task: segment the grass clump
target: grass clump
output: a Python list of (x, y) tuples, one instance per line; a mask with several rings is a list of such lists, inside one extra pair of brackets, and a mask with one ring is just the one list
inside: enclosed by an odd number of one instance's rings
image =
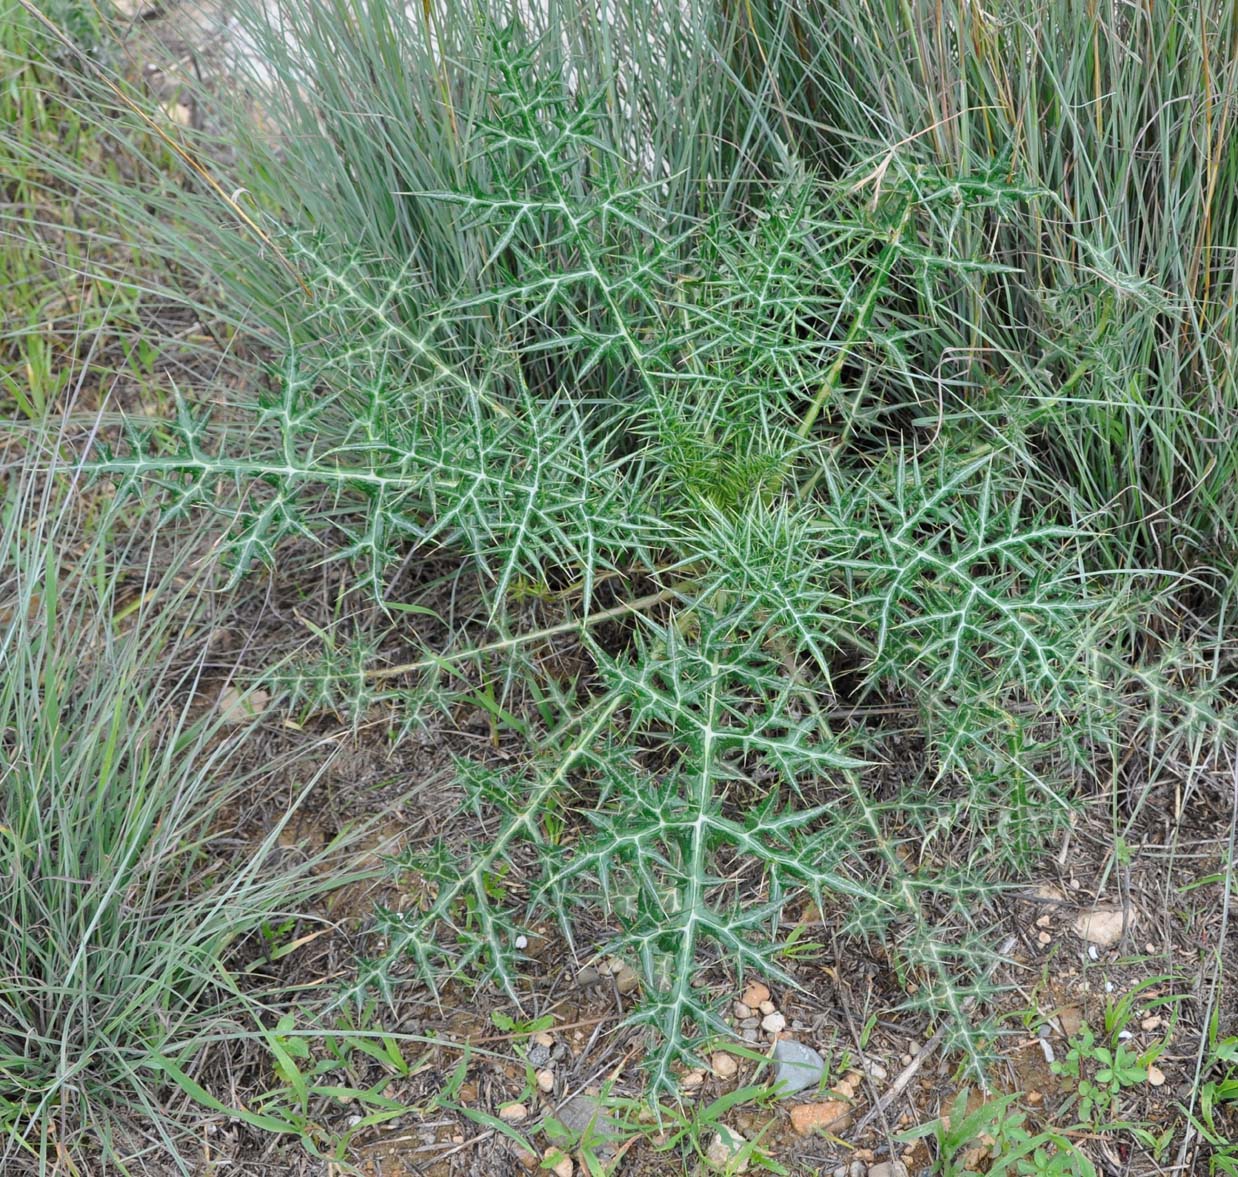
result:
[(86, 496), (68, 468), (42, 479), (9, 468), (0, 524), (0, 656), (6, 669), (0, 688), (0, 897), (7, 915), (0, 933), (0, 1120), (6, 1169), (29, 1161), (42, 1171), (65, 1156), (100, 1155), (106, 1162), (141, 1167), (143, 1157), (183, 1155), (185, 1128), (170, 1114), (162, 1069), (167, 1060), (194, 1071), (208, 1042), (243, 1042), (261, 1024), (262, 995), (228, 972), (239, 949), (267, 923), (302, 910), (306, 899), (330, 884), (320, 871), (330, 854), (292, 861), (279, 850), (282, 816), (239, 855), (232, 846), (239, 807), (275, 770), (243, 755), (257, 719), (224, 713), (213, 705), (222, 682), (210, 655), (211, 578), (193, 567), (196, 544), (187, 532), (115, 510), (103, 497)]
[[(783, 979), (778, 928), (790, 899), (807, 898), (841, 929), (884, 939), (909, 1004), (951, 1019), (973, 1062), (988, 1048), (968, 1011), (986, 990), (991, 891), (1029, 868), (1069, 818), (1080, 784), (1120, 779), (1132, 731), (1203, 763), (1210, 733), (1227, 731), (1233, 463), (1217, 443), (1233, 427), (1230, 162), (1214, 123), (1235, 85), (1225, 23), (1167, 6), (1127, 13), (1046, 3), (997, 13), (908, 5), (630, 6), (610, 26), (566, 1), (536, 12), (292, 1), (271, 17), (241, 13), (275, 80), (265, 94), (270, 138), (232, 127), (244, 147), (229, 183), (147, 193), (147, 211), (117, 201), (118, 214), (183, 265), (212, 257), (228, 320), (272, 350), (262, 389), (213, 411), (185, 402), (177, 418), (91, 451), (93, 473), (116, 480), (122, 501), (152, 495), (216, 523), (237, 577), (305, 540), (359, 592), (397, 608), (398, 570), (433, 553), (463, 565), (471, 616), (445, 639), (420, 644), (405, 631), (330, 640), (299, 682), (319, 704), (353, 716), (393, 702), (409, 720), (489, 690), (492, 715), (536, 710), (516, 769), (460, 766), (466, 802), (495, 826), (463, 856), (444, 845), (400, 864), (430, 885), (420, 909), (379, 913), (361, 987), (482, 976), (518, 993), (520, 929), (552, 913), (570, 941), (578, 911), (597, 910), (644, 978), (633, 1020), (657, 1029), (648, 1057), (656, 1092), (724, 1026), (692, 978), (713, 959)], [(911, 715), (924, 750), (894, 785), (875, 771), (897, 734), (880, 718)], [(580, 670), (551, 688), (544, 659), (564, 633), (576, 635)], [(408, 655), (395, 667), (372, 656), (397, 638)], [(1207, 51), (1218, 68), (1172, 72)], [(256, 211), (238, 222), (234, 182)], [(107, 181), (84, 177), (83, 190), (106, 199)]]

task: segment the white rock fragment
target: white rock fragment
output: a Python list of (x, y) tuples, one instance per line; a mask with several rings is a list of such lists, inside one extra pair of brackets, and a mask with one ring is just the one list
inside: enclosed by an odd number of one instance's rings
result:
[(1106, 949), (1116, 946), (1124, 934), (1135, 926), (1137, 913), (1134, 908), (1110, 907), (1100, 907), (1082, 913), (1074, 920), (1073, 929), (1082, 940)]
[(761, 1027), (769, 1034), (780, 1033), (786, 1029), (786, 1019), (783, 1014), (775, 1012), (767, 1015), (761, 1020)]
[(748, 1170), (748, 1160), (737, 1160), (738, 1155), (747, 1143), (746, 1138), (737, 1132), (725, 1126), (720, 1126), (718, 1132), (713, 1137), (706, 1152), (706, 1160), (711, 1167), (726, 1174), (741, 1174)]
[(269, 705), (271, 698), (270, 694), (261, 688), (245, 691), (229, 685), (221, 692), (217, 703), (222, 722), (229, 725), (241, 725), (263, 714)]

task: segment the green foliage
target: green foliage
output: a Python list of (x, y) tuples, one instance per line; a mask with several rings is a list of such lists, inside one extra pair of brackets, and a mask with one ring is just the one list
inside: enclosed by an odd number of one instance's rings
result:
[[(227, 809), (272, 776), (272, 767), (241, 755), (254, 720), (230, 724), (201, 700), (210, 653), (203, 622), (216, 587), (207, 571), (191, 568), (193, 535), (158, 523), (154, 514), (125, 515), (105, 500), (84, 494), (72, 470), (12, 472), (0, 510), (0, 731), (0, 899), (8, 916), (0, 930), (0, 1151), (5, 1169), (27, 1163), (44, 1172), (88, 1151), (110, 1164), (132, 1163), (128, 1118), (140, 1115), (174, 1158), (184, 1145), (183, 1127), (168, 1110), (158, 1060), (166, 1054), (184, 1069), (221, 1036), (243, 1040), (245, 1018), (263, 995), (239, 991), (225, 964), (242, 944), (338, 882), (319, 873), (334, 859), (330, 850), (301, 863), (280, 859), (279, 836), (301, 799), (239, 858), (225, 849), (233, 837)], [(30, 434), (31, 447), (55, 449), (55, 434)]]
[[(261, 398), (213, 413), (184, 404), (175, 423), (130, 433), (91, 464), (129, 499), (159, 489), (176, 513), (213, 518), (236, 576), (304, 539), (378, 601), (392, 601), (393, 574), (411, 550), (467, 560), (495, 640), (426, 645), (399, 673), (372, 666), (377, 644), (320, 635), (321, 658), (284, 681), (299, 706), (359, 719), (402, 676), (399, 706), (410, 716), (467, 696), (503, 717), (550, 636), (573, 632), (590, 667), (553, 729), (529, 732), (528, 762), (508, 771), (461, 764), (466, 804), (489, 833), (464, 855), (438, 846), (398, 864), (426, 885), (420, 909), (379, 913), (361, 988), (469, 975), (519, 992), (519, 928), (552, 912), (571, 938), (574, 912), (597, 907), (644, 978), (633, 1021), (658, 1031), (647, 1057), (657, 1091), (722, 1023), (692, 975), (710, 953), (783, 977), (774, 931), (787, 896), (804, 893), (852, 932), (890, 938), (910, 1001), (951, 1016), (974, 1059), (983, 1049), (961, 1014), (984, 957), (983, 901), (1002, 872), (1023, 870), (1069, 813), (1073, 781), (1114, 748), (1158, 672), (1131, 652), (1131, 635), (1181, 583), (1165, 568), (1118, 570), (1110, 504), (1064, 477), (1054, 438), (1077, 407), (1062, 391), (1047, 410), (1043, 389), (1061, 384), (1045, 338), (1077, 319), (1077, 299), (1122, 306), (1123, 317), (1164, 314), (1162, 296), (1082, 235), (1061, 245), (1069, 274), (1052, 277), (1015, 245), (1063, 214), (1061, 192), (1028, 159), (1005, 150), (932, 159), (920, 145), (815, 171), (756, 132), (754, 158), (722, 158), (716, 144), (682, 147), (686, 176), (659, 171), (614, 122), (614, 79), (590, 56), (569, 65), (555, 36), (517, 23), (472, 22), (455, 56), (438, 56), (377, 2), (357, 28), (331, 5), (291, 9), (305, 39), (262, 40), (285, 80), (272, 99), (291, 122), (328, 117), (354, 173), (332, 166), (303, 186), (295, 169), (319, 165), (320, 135), (290, 138), (278, 175), (288, 197), (275, 243), (316, 294), (305, 314), (278, 324), (280, 265), (248, 249), (226, 279), (283, 338)], [(885, 796), (871, 792), (864, 768), (881, 755), (883, 731), (847, 719), (869, 699), (906, 700), (927, 738), (924, 771)], [(349, 112), (329, 99), (347, 79), (400, 124), (380, 159)], [(420, 70), (436, 97), (417, 118), (392, 87)], [(567, 613), (530, 628), (516, 605), (529, 588)], [(657, 57), (639, 62), (632, 102), (671, 84)], [(534, 869), (529, 902), (518, 906), (503, 879)], [(1173, 715), (1192, 691), (1177, 686), (1156, 702)], [(503, 693), (473, 689), (498, 660)], [(654, 590), (613, 604), (616, 583)], [(910, 864), (894, 838), (923, 848)], [(935, 856), (943, 838), (968, 851)]]
[(1052, 1130), (1035, 1131), (1027, 1126), (1025, 1113), (1016, 1107), (1017, 1094), (978, 1100), (972, 1110), (967, 1110), (975, 1096), (965, 1087), (958, 1093), (950, 1110), (939, 1118), (900, 1135), (899, 1139), (910, 1141), (930, 1136), (934, 1138), (936, 1159), (932, 1172), (937, 1177), (979, 1177), (983, 1173), (1024, 1177), (1095, 1177), (1096, 1170), (1092, 1162), (1067, 1139)]
[(1197, 1089), (1197, 1102), (1194, 1107), (1183, 1109), (1193, 1126), (1210, 1150), (1208, 1171), (1210, 1175), (1222, 1174), (1231, 1177), (1238, 1173), (1238, 1154), (1234, 1126), (1238, 1119), (1238, 1038), (1219, 1038), (1215, 1017), (1209, 1027), (1208, 1050), (1201, 1067), (1202, 1080)]
[(1070, 1041), (1070, 1049), (1063, 1059), (1052, 1064), (1053, 1072), (1074, 1083), (1080, 1119), (1086, 1123), (1102, 1125), (1116, 1116), (1119, 1098), (1124, 1089), (1141, 1085), (1147, 1081), (1148, 1069), (1115, 1033), (1109, 1046), (1098, 1043), (1092, 1030), (1085, 1023)]
[[(185, 188), (153, 181), (139, 203), (102, 176), (59, 171), (184, 273), (209, 273), (225, 324), (268, 350), (270, 368), (154, 427), (126, 421), (99, 439), (85, 468), (127, 504), (155, 497), (171, 518), (205, 520), (236, 584), (297, 546), (390, 613), (390, 633), (317, 632), (310, 655), (267, 672), (301, 719), (325, 710), (356, 724), (381, 702), (406, 724), (465, 699), (526, 740), (514, 764), (461, 763), (459, 786), (481, 832), (471, 847), (436, 845), (393, 864), (420, 884), (420, 904), (377, 914), (357, 990), (470, 979), (521, 992), (520, 930), (552, 914), (570, 941), (581, 909), (600, 914), (643, 981), (629, 1019), (654, 1031), (647, 1057), (656, 1094), (724, 1025), (694, 975), (711, 958), (789, 982), (778, 931), (788, 899), (811, 899), (845, 932), (883, 938), (908, 1003), (948, 1017), (974, 1064), (987, 1047), (965, 1010), (988, 995), (988, 898), (1006, 877), (1024, 873), (1069, 817), (1078, 784), (1116, 772), (1132, 730), (1155, 762), (1203, 762), (1232, 730), (1226, 600), (1235, 557), (1232, 350), (1233, 161), (1222, 132), (1237, 68), (1220, 24), (1167, 5), (1101, 16), (1042, 0), (1030, 9), (794, 3), (625, 5), (609, 24), (567, 0), (518, 17), (506, 7), (293, 0), (275, 25), (258, 5), (238, 14), (276, 81), (257, 88), (278, 141), (261, 138), (246, 115), (231, 124), (238, 174)], [(458, 567), (464, 622), (401, 627), (400, 571), (437, 555)], [(924, 740), (923, 757), (882, 777), (890, 712), (906, 714)], [(1092, 1108), (1108, 1105), (1135, 1069), (1117, 1047), (1085, 1078)], [(558, 694), (546, 688), (541, 658), (570, 638), (582, 669)], [(1058, 1165), (1059, 1142), (1027, 1142), (1018, 1164)], [(400, 667), (377, 664), (396, 636), (414, 648)], [(537, 690), (541, 724), (519, 708)]]

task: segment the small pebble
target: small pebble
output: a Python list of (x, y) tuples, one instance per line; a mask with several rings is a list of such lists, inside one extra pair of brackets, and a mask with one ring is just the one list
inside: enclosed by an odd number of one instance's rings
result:
[(908, 1053), (904, 1053), (900, 1058), (900, 1062), (903, 1067), (910, 1065), (913, 1057)]
[(548, 1069), (544, 1069), (537, 1072), (536, 1079), (538, 1088), (544, 1093), (549, 1093), (553, 1091), (555, 1083), (555, 1077), (553, 1072)]
[(734, 1077), (738, 1070), (738, 1063), (735, 1057), (725, 1052), (716, 1052), (711, 1057), (711, 1068), (718, 1077), (725, 1079)]
[(527, 937), (524, 935), (518, 935), (514, 942), (516, 949), (521, 950), (527, 948), (529, 942)]
[(544, 1067), (551, 1061), (552, 1053), (551, 1048), (538, 1044), (532, 1044), (527, 1048), (526, 1059), (529, 1064), (536, 1069)]
[(552, 1048), (555, 1044), (555, 1040), (553, 1035), (545, 1030), (532, 1035), (531, 1041), (535, 1044), (548, 1048)]
[(780, 1013), (769, 1013), (761, 1021), (761, 1026), (767, 1033), (772, 1034), (780, 1033), (786, 1029), (786, 1017)]
[(758, 1008), (762, 1002), (770, 999), (771, 994), (767, 986), (759, 982), (752, 982), (745, 990), (741, 998), (742, 1003), (752, 1008)]
[(762, 1015), (768, 1015), (776, 1012), (776, 1007), (773, 1002), (768, 1000), (759, 1003), (758, 1009)]
[(623, 965), (618, 972), (614, 975), (616, 988), (621, 995), (627, 995), (633, 993), (639, 986), (639, 975), (629, 966)]
[(746, 1019), (741, 1022), (741, 1027), (747, 1029), (754, 1029), (760, 1026), (760, 1019), (754, 1016)]
[(517, 1102), (504, 1105), (499, 1109), (499, 1116), (505, 1123), (514, 1123), (522, 1120), (527, 1117), (528, 1111), (526, 1106)]
[(574, 1170), (574, 1164), (572, 1158), (553, 1146), (546, 1150), (543, 1156), (543, 1168), (547, 1168), (556, 1177), (572, 1177)]
[(736, 1017), (742, 1020), (752, 1017), (753, 1013), (753, 1009), (741, 1001), (737, 1001), (734, 1006), (734, 1012)]
[(1141, 1029), (1148, 1031), (1152, 1031), (1160, 1027), (1162, 1023), (1162, 1019), (1159, 1016), (1153, 1015), (1143, 1019), (1140, 1023)]
[(513, 1151), (519, 1164), (525, 1169), (531, 1171), (537, 1169), (540, 1163), (539, 1158), (534, 1154), (518, 1146), (513, 1146)]
[(841, 1100), (831, 1100), (818, 1103), (796, 1104), (790, 1110), (790, 1116), (793, 1129), (799, 1135), (808, 1135), (820, 1130), (836, 1132), (844, 1130), (851, 1122), (852, 1114), (850, 1104)]
[(733, 1130), (721, 1125), (719, 1130), (714, 1136), (706, 1152), (706, 1160), (713, 1169), (737, 1174), (746, 1172), (748, 1168), (747, 1160), (735, 1165), (734, 1158), (747, 1143), (745, 1137)]
[(693, 1089), (699, 1087), (703, 1084), (705, 1077), (704, 1072), (698, 1069), (694, 1069), (687, 1072), (682, 1076), (681, 1083), (682, 1088)]
[(741, 1030), (741, 1037), (745, 1043), (756, 1043), (758, 1040), (758, 1030), (754, 1027), (743, 1027)]
[(780, 1038), (773, 1047), (772, 1058), (776, 1065), (775, 1073), (771, 1081), (779, 1093), (779, 1097), (784, 1099), (800, 1091), (816, 1087), (826, 1075), (827, 1067), (825, 1061), (817, 1051), (802, 1043), (786, 1038)]
[(1050, 927), (1051, 923), (1051, 917), (1046, 914), (1038, 918), (1035, 922), (1036, 927), (1046, 929)]
[(1052, 936), (1048, 933), (1043, 931), (1037, 934), (1037, 943), (1042, 946), (1048, 946), (1052, 941)]
[(1148, 1073), (1147, 1080), (1149, 1084), (1155, 1087), (1162, 1086), (1165, 1082), (1166, 1077), (1161, 1069), (1154, 1065), (1148, 1067)]
[(872, 1166), (868, 1169), (868, 1177), (909, 1177), (909, 1172), (906, 1165), (900, 1160), (883, 1162)]
[(888, 1077), (888, 1070), (880, 1063), (875, 1061), (863, 1060), (861, 1064), (864, 1070), (870, 1078), (878, 1082), (883, 1081)]
[(921, 1045), (916, 1039), (911, 1039), (908, 1043), (907, 1053), (914, 1057), (919, 1054), (921, 1049)]

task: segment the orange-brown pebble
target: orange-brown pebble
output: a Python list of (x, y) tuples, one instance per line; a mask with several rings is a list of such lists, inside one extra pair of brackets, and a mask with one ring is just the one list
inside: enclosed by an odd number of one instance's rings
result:
[(798, 1135), (808, 1135), (814, 1132), (826, 1130), (836, 1132), (843, 1130), (850, 1124), (852, 1118), (851, 1105), (844, 1100), (830, 1100), (819, 1103), (799, 1104), (792, 1107), (790, 1111), (792, 1126)]
[(745, 1005), (753, 1009), (759, 1008), (762, 1002), (770, 1000), (770, 991), (767, 986), (759, 982), (752, 982), (746, 988), (740, 1000)]

